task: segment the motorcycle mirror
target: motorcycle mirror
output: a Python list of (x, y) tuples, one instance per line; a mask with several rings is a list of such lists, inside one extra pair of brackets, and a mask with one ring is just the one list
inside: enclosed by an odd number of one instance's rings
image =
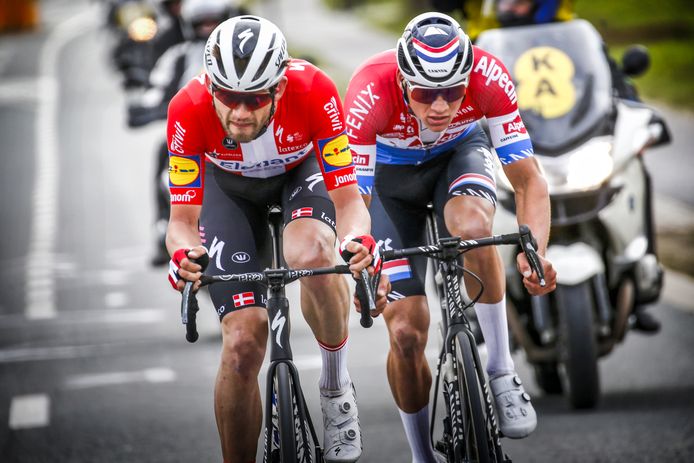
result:
[(642, 45), (631, 45), (624, 53), (622, 57), (622, 69), (625, 74), (631, 77), (636, 77), (645, 73), (650, 68), (650, 56), (647, 48)]

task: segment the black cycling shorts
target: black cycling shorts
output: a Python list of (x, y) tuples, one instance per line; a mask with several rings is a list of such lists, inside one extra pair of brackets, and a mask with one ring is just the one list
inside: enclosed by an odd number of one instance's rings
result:
[[(484, 132), (479, 128), (451, 150), (431, 160), (419, 165), (376, 165), (374, 187), (370, 209), (372, 220), (372, 234), (386, 250), (420, 246), (426, 242), (426, 225), (427, 205), (432, 202), (437, 214), (440, 234), (445, 237), (447, 233), (443, 219), (443, 212), (446, 202), (454, 196), (464, 195), (481, 197), (496, 205), (496, 192), (494, 176), (494, 164), (489, 141)], [(389, 275), (393, 291), (387, 296), (391, 301), (414, 295), (424, 295), (427, 258), (419, 256), (385, 262), (383, 272)]]
[[(312, 218), (325, 223), (335, 231), (335, 208), (328, 195), (320, 169), (314, 156), (310, 156), (298, 166), (284, 174), (264, 179), (244, 177), (223, 170), (210, 163), (206, 164), (204, 197), (200, 221), (200, 235), (211, 260), (204, 274), (213, 275), (262, 271), (272, 265), (272, 249), (267, 215), (271, 205), (282, 205), (284, 225), (299, 218)], [(266, 287), (256, 282), (222, 282), (209, 287), (211, 298), (220, 319), (227, 313), (250, 306), (266, 307)]]

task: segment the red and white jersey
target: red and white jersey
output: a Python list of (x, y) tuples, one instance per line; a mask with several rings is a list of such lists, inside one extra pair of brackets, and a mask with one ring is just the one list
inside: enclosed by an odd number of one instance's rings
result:
[(266, 178), (280, 175), (295, 167), (313, 153), (317, 156), (328, 191), (357, 182), (345, 128), (342, 104), (335, 85), (329, 77), (314, 65), (302, 60), (293, 60), (286, 73), (288, 80), (285, 92), (277, 104), (275, 113), (265, 133), (251, 142), (236, 144), (227, 139), (225, 131), (214, 109), (212, 98), (205, 84), (204, 73), (189, 81), (174, 97), (169, 104), (167, 127), (167, 138), (170, 161), (169, 173), (172, 204), (202, 204), (205, 164), (210, 164), (229, 172), (247, 177)]
[(466, 96), (448, 128), (440, 133), (426, 134), (428, 130), (410, 110), (405, 99), (402, 86), (398, 80), (395, 50), (389, 50), (373, 56), (356, 70), (349, 84), (345, 100), (346, 124), (361, 193), (367, 194), (371, 191), (376, 164), (395, 164), (416, 165), (429, 160), (449, 150), (463, 140), (483, 117), (488, 121), (492, 144), (502, 164), (508, 164), (533, 155), (532, 145), (518, 110), (516, 90), (507, 70), (501, 61), (493, 55), (474, 46), (474, 61)]

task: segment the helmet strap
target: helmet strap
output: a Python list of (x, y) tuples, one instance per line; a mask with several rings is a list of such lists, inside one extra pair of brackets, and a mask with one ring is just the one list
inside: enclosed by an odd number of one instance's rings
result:
[(264, 134), (267, 130), (271, 122), (275, 112), (276, 107), (275, 102), (275, 96), (277, 88), (277, 85), (275, 85), (268, 89), (271, 96), (272, 100), (269, 116), (264, 125), (258, 133), (254, 139), (254, 140), (258, 138)]

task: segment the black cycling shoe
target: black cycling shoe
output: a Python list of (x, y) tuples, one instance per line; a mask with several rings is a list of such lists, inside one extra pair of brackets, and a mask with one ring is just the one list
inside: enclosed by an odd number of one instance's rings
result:
[(638, 307), (634, 309), (634, 314), (635, 319), (634, 323), (633, 328), (644, 333), (654, 334), (660, 331), (661, 324), (652, 314), (648, 313), (645, 307)]

